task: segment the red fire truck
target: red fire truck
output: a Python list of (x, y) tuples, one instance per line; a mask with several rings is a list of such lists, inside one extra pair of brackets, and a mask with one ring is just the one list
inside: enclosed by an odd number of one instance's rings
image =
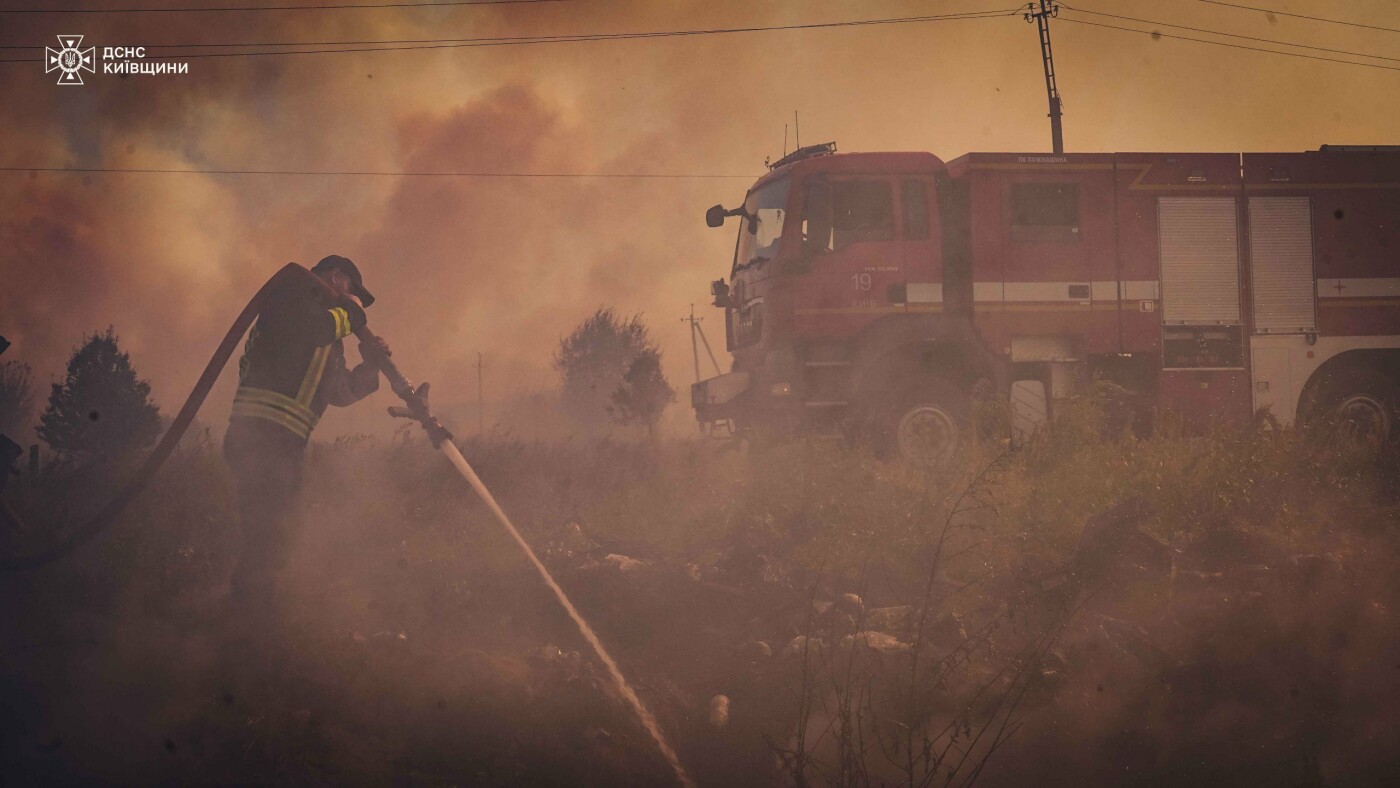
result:
[(838, 153), (830, 143), (803, 148), (771, 165), (737, 208), (712, 207), (705, 218), (713, 228), (735, 215), (740, 225), (731, 275), (714, 283), (715, 305), (724, 309), (733, 371), (695, 384), (691, 399), (701, 424), (727, 420), (739, 429), (860, 428), (882, 448), (925, 463), (948, 456), (978, 397), (1007, 397), (1015, 434), (1026, 435), (1087, 381), (1107, 378), (1151, 408), (1173, 411), (1189, 424), (1244, 421), (1265, 410), (1282, 425), (1333, 416), (1349, 430), (1395, 441), (1400, 427), (1400, 148), (1327, 146), (1304, 153), (1119, 153), (1051, 154), (970, 153), (946, 163), (928, 152)]

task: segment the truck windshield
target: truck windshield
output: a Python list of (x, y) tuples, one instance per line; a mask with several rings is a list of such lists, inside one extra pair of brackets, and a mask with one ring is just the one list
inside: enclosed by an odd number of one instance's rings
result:
[(756, 221), (744, 220), (741, 225), (734, 266), (736, 272), (742, 268), (772, 259), (783, 230), (789, 182), (785, 179), (765, 185), (750, 193), (745, 202), (745, 210), (751, 216), (756, 217)]

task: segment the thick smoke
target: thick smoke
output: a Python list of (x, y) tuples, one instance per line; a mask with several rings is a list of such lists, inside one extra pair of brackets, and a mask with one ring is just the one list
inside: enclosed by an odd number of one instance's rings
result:
[[(758, 174), (798, 112), (805, 143), (835, 139), (843, 150), (915, 149), (951, 158), (970, 149), (1041, 150), (1048, 145), (1034, 32), (1014, 17), (1001, 21), (970, 21), (612, 42), (328, 55), (194, 59), (187, 76), (122, 78), (97, 74), (83, 87), (58, 87), (39, 63), (0, 63), (0, 100), (8, 107), (0, 165), (157, 168)], [(709, 232), (698, 218), (708, 204), (738, 202), (747, 179), (652, 180), (36, 174), (0, 172), (0, 329), (44, 380), (86, 333), (113, 324), (168, 411), (176, 407), (233, 315), (266, 276), (290, 259), (308, 264), (333, 251), (356, 258), (383, 299), (371, 315), (415, 375), (436, 379), (444, 401), (473, 399), (476, 352), (485, 353), (492, 400), (552, 385), (549, 356), (556, 339), (600, 304), (646, 315), (665, 351), (668, 376), (682, 386), (691, 380), (689, 340), (680, 318), (698, 301), (712, 341), (722, 334), (718, 313), (705, 305), (707, 281), (727, 273), (733, 228)], [(1395, 78), (1390, 74), (1060, 24), (1055, 32), (1070, 149), (1301, 150), (1326, 142), (1379, 143), (1400, 118), (1394, 103), (1366, 100)], [(83, 33), (86, 45), (367, 40), (653, 30), (792, 23), (927, 13), (918, 3), (647, 4), (578, 2), (477, 8), (244, 14), (14, 15), (6, 18), (5, 44), (52, 44), (55, 33)], [(1253, 15), (1200, 7), (1193, 22), (1362, 51), (1381, 45), (1370, 32)], [(382, 424), (375, 409), (332, 416), (328, 430), (370, 429)], [(1389, 7), (1375, 1), (1369, 17), (1382, 18)], [(227, 403), (227, 380), (213, 406)], [(1164, 14), (1144, 2), (1142, 16)]]

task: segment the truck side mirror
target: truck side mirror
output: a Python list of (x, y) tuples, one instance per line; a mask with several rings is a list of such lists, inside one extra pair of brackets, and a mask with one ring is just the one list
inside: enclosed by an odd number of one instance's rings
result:
[(722, 226), (728, 213), (722, 205), (714, 205), (706, 211), (705, 217), (707, 226), (713, 228), (717, 228)]

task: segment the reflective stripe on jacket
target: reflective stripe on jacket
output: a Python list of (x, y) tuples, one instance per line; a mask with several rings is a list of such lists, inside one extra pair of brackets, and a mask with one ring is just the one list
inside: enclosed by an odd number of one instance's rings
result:
[(329, 304), (327, 297), (310, 283), (293, 283), (272, 294), (250, 332), (239, 364), (240, 384), (236, 394), (231, 417), (234, 423), (243, 418), (258, 419), (279, 425), (306, 442), (327, 405), (345, 406), (375, 391), (378, 385), (378, 371), (364, 364), (347, 372), (341, 340), (353, 332), (352, 319), (344, 308)]

